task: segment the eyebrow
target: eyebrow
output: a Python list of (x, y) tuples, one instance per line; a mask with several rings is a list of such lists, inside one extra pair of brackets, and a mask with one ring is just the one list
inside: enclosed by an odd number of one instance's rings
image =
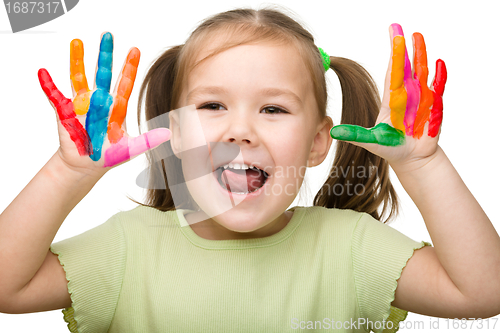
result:
[[(225, 88), (218, 86), (201, 86), (196, 88), (189, 92), (186, 98), (186, 103), (192, 97), (205, 94), (220, 95), (228, 94), (228, 92)], [(275, 97), (283, 95), (287, 96), (291, 98), (300, 105), (302, 105), (302, 100), (294, 93), (288, 89), (283, 89), (268, 87), (270, 88), (264, 88), (258, 91), (258, 94), (271, 97)]]

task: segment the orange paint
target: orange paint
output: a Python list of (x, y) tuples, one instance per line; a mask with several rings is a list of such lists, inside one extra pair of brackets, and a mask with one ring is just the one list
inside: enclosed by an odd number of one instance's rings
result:
[(83, 42), (78, 39), (74, 39), (70, 45), (70, 76), (74, 91), (78, 95), (74, 98), (73, 102), (76, 114), (82, 115), (87, 113), (89, 106), (91, 93), (88, 87), (87, 79), (85, 74), (84, 61), (84, 55)]
[(419, 80), (421, 90), (420, 101), (414, 126), (414, 132), (413, 137), (418, 139), (422, 137), (425, 125), (429, 118), (434, 99), (432, 91), (428, 88), (427, 84), (429, 71), (428, 70), (426, 48), (423, 36), (419, 33), (413, 33), (414, 41), (414, 64), (415, 78)]
[(125, 65), (122, 71), (113, 105), (113, 109), (109, 120), (108, 131), (108, 138), (111, 143), (116, 143), (123, 137), (124, 131), (121, 129), (126, 116), (128, 101), (132, 91), (140, 58), (140, 52), (137, 48), (133, 48), (128, 54)]
[(392, 61), (390, 87), (390, 99), (389, 106), (391, 110), (391, 121), (394, 127), (395, 128), (405, 132), (404, 120), (406, 108), (407, 94), (404, 85), (405, 48), (405, 39), (401, 36), (396, 36), (393, 40)]

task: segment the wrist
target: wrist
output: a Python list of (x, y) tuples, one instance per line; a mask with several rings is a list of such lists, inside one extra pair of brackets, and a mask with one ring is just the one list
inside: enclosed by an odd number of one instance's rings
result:
[(104, 174), (107, 171), (105, 167), (100, 170), (96, 170), (85, 168), (74, 168), (67, 165), (61, 156), (59, 151), (57, 151), (41, 170), (49, 180), (53, 183), (66, 188), (73, 186), (83, 189), (87, 187), (89, 191)]
[(437, 193), (443, 190), (443, 188), (449, 185), (448, 181), (454, 174), (458, 175), (442, 149), (439, 146), (435, 153), (424, 159), (420, 159), (401, 164), (391, 165), (402, 186), (411, 198), (420, 211), (425, 220), (428, 216), (428, 207), (434, 207), (435, 202), (439, 202), (443, 199)]
[(415, 175), (421, 172), (426, 172), (430, 171), (435, 168), (438, 164), (443, 162), (443, 159), (446, 159), (446, 156), (440, 146), (438, 144), (436, 151), (432, 154), (424, 158), (410, 159), (403, 161), (393, 162), (389, 162), (389, 164), (394, 171), (398, 177), (404, 175), (410, 174)]

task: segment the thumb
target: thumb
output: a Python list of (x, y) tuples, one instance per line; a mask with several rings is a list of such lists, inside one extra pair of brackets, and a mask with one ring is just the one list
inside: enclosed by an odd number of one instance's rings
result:
[(401, 131), (385, 123), (379, 123), (374, 127), (369, 129), (356, 125), (350, 125), (346, 124), (334, 126), (330, 131), (331, 137), (337, 140), (348, 141), (353, 144), (365, 148), (369, 147), (364, 143), (373, 144), (377, 144), (387, 146), (396, 146), (404, 144), (405, 140), (405, 134)]
[(171, 133), (169, 129), (165, 128), (157, 128), (134, 138), (124, 136), (120, 141), (115, 144), (113, 144), (106, 150), (105, 155), (104, 167), (111, 167), (123, 162), (127, 161), (147, 151), (156, 147), (170, 139)]

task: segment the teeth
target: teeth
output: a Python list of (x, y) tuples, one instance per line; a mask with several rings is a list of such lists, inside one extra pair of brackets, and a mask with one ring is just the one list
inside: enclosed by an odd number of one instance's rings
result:
[(235, 169), (240, 169), (245, 170), (250, 168), (256, 170), (258, 170), (259, 169), (252, 165), (250, 165), (250, 166), (246, 164), (232, 163), (230, 163), (223, 166), (224, 169), (230, 168)]

